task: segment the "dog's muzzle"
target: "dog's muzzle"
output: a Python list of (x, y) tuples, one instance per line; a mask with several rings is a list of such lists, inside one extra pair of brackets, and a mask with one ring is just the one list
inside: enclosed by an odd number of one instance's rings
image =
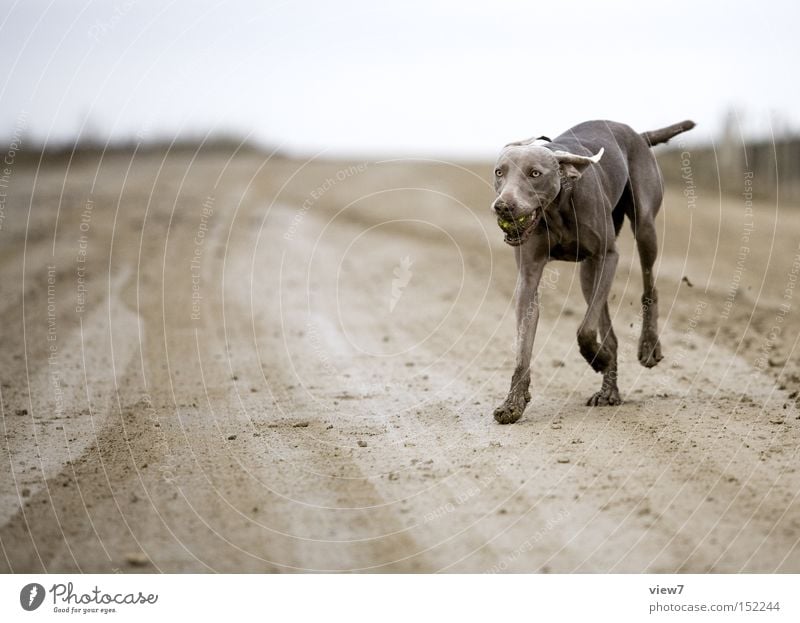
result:
[(533, 231), (540, 221), (543, 215), (542, 208), (536, 207), (531, 214), (526, 215), (522, 215), (516, 218), (502, 214), (497, 218), (498, 225), (505, 235), (504, 241), (511, 246), (519, 246), (527, 241)]

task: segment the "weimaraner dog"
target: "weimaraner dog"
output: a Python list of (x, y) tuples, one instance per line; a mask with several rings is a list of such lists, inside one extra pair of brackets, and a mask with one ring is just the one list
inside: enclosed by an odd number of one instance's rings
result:
[(662, 182), (659, 167), (650, 148), (694, 127), (693, 121), (684, 121), (656, 131), (638, 133), (625, 124), (609, 121), (586, 121), (568, 130), (553, 140), (543, 137), (506, 144), (497, 161), (493, 177), (497, 196), (492, 205), (507, 243), (514, 247), (518, 273), (516, 296), (517, 337), (516, 364), (507, 398), (493, 413), (500, 424), (514, 423), (521, 417), (530, 399), (530, 360), (539, 313), (538, 287), (545, 265), (551, 260), (580, 262), (581, 289), (589, 307), (577, 331), (580, 352), (594, 370), (603, 374), (601, 389), (588, 400), (588, 405), (618, 405), (621, 401), (617, 383), (617, 339), (613, 330), (607, 301), (619, 257), (615, 242), (625, 217), (629, 218), (636, 242), (643, 276), (642, 327), (637, 356), (643, 367), (654, 367), (662, 358), (657, 327), (657, 294), (654, 282), (653, 268), (657, 253), (655, 218), (662, 202)]

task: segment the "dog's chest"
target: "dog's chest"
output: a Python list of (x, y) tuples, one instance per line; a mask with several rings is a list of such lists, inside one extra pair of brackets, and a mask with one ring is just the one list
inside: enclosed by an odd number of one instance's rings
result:
[(581, 261), (592, 255), (591, 250), (583, 246), (576, 240), (573, 240), (565, 242), (561, 242), (551, 247), (549, 253), (550, 259), (556, 260), (576, 262)]
[(563, 213), (556, 213), (547, 222), (546, 227), (547, 231), (545, 235), (548, 243), (550, 259), (576, 262), (581, 261), (594, 254), (595, 250), (592, 243), (596, 238)]

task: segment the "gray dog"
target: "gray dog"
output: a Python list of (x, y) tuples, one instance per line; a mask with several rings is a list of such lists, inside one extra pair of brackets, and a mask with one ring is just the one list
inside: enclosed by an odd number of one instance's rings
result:
[(613, 330), (607, 300), (619, 258), (615, 242), (626, 215), (630, 221), (638, 249), (643, 278), (642, 312), (643, 319), (637, 357), (644, 367), (654, 367), (662, 358), (657, 327), (657, 296), (652, 269), (658, 252), (654, 220), (662, 202), (662, 182), (659, 168), (650, 148), (694, 127), (693, 121), (685, 121), (662, 129), (639, 134), (627, 125), (609, 121), (591, 121), (579, 124), (552, 140), (543, 137), (507, 144), (500, 154), (494, 173), (496, 196), (493, 206), (507, 243), (513, 247), (519, 272), (516, 295), (517, 338), (516, 364), (507, 398), (493, 413), (501, 425), (518, 421), (530, 400), (530, 357), (539, 314), (537, 289), (546, 263), (551, 260), (580, 261), (581, 289), (589, 307), (577, 333), (580, 353), (603, 378), (601, 389), (588, 400), (588, 405), (615, 405), (621, 403), (617, 382), (617, 340)]

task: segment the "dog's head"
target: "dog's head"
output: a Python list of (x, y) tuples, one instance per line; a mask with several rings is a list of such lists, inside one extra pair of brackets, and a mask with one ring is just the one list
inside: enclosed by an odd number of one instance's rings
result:
[(541, 220), (545, 209), (557, 198), (564, 178), (574, 180), (580, 178), (584, 169), (590, 164), (598, 162), (603, 154), (603, 148), (594, 156), (582, 156), (563, 151), (553, 151), (543, 146), (547, 141), (540, 139), (530, 139), (509, 144), (504, 147), (496, 163), (494, 173), (494, 183), (497, 197), (491, 206), (498, 216), (498, 224), (505, 235), (505, 242), (512, 246), (518, 246), (525, 242)]

